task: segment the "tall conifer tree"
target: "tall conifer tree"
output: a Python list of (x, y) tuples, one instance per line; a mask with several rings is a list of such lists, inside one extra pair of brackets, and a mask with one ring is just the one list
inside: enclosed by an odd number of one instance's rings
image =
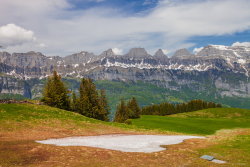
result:
[(82, 81), (79, 88), (80, 97), (79, 98), (79, 105), (78, 109), (77, 109), (79, 113), (88, 117), (90, 117), (105, 121), (109, 121), (108, 115), (109, 113), (110, 108), (109, 108), (107, 99), (106, 98), (105, 91), (101, 90), (101, 97), (98, 96), (98, 92), (95, 83), (90, 79), (82, 78)]
[(105, 115), (105, 121), (109, 121), (110, 107), (108, 101), (106, 97), (105, 90), (101, 88), (100, 93), (100, 101), (101, 105), (103, 108)]
[(128, 107), (133, 111), (134, 115), (132, 118), (140, 118), (141, 110), (139, 106), (135, 97), (133, 97), (131, 102), (129, 106)]
[(46, 104), (51, 106), (67, 110), (71, 109), (70, 108), (70, 98), (68, 94), (71, 92), (67, 89), (67, 88), (64, 82), (62, 82), (61, 77), (59, 74), (58, 76), (56, 71), (54, 71), (52, 77), (48, 77), (43, 89), (43, 98), (40, 100), (42, 101)]

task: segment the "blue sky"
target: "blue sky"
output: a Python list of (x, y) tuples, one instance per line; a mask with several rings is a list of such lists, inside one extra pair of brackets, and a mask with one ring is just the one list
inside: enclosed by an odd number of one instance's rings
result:
[(48, 56), (64, 56), (83, 51), (92, 52), (97, 55), (110, 48), (117, 54), (126, 54), (132, 47), (144, 47), (152, 56), (160, 47), (170, 57), (177, 49), (187, 48), (191, 53), (195, 50), (199, 50), (209, 44), (222, 45), (230, 46), (237, 42), (241, 43), (246, 46), (250, 45), (250, 0), (136, 0), (44, 0), (27, 0), (23, 1), (17, 0), (2, 0), (0, 8), (0, 45), (4, 47), (0, 51), (15, 52), (25, 52), (32, 51), (41, 52)]

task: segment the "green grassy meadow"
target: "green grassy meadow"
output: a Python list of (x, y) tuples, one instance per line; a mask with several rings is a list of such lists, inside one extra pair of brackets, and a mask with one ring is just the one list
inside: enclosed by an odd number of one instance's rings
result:
[[(132, 125), (128, 125), (119, 123), (105, 122), (85, 117), (76, 113), (71, 112), (43, 105), (29, 104), (0, 104), (0, 166), (118, 166), (122, 164), (126, 166), (153, 166), (184, 166), (187, 164), (191, 166), (250, 166), (250, 110), (234, 108), (215, 108), (186, 113), (182, 113), (169, 116), (142, 115), (140, 119), (133, 119)], [(130, 134), (183, 135), (181, 134), (205, 136), (207, 139), (190, 139), (176, 145), (162, 146), (167, 149), (159, 153), (127, 153), (102, 149), (86, 147), (62, 147), (38, 144), (34, 140), (42, 140), (50, 138), (57, 138), (73, 136), (105, 135), (107, 134)], [(228, 162), (223, 165), (219, 165), (199, 158), (204, 154), (213, 156), (218, 159)]]
[[(138, 129), (137, 127), (131, 126), (125, 124), (121, 124), (109, 122), (106, 122), (91, 118), (83, 116), (77, 113), (72, 112), (44, 105), (28, 104), (30, 105), (24, 104), (0, 104), (0, 130), (5, 130), (12, 131), (17, 128), (20, 129), (28, 127), (32, 128), (33, 127), (43, 126), (55, 128), (61, 127), (59, 128), (73, 129), (78, 128), (85, 129), (96, 130), (96, 125), (100, 125), (106, 127), (116, 127), (126, 129)], [(19, 126), (12, 126), (16, 124)]]
[[(143, 115), (140, 119), (132, 120), (132, 124), (139, 128), (143, 128), (148, 130), (152, 129), (156, 129), (160, 132), (171, 131), (191, 135), (202, 135), (207, 137), (209, 142), (210, 146), (203, 148), (195, 150), (201, 155), (211, 155), (218, 159), (223, 160), (227, 162), (226, 166), (250, 166), (250, 110), (235, 108), (213, 108), (187, 113), (182, 113), (169, 116)], [(197, 164), (198, 167), (201, 164)]]
[(172, 131), (187, 134), (210, 135), (215, 134), (217, 130), (225, 129), (244, 128), (250, 128), (250, 110), (233, 108), (213, 108), (211, 109), (202, 110), (188, 113), (182, 113), (169, 116), (144, 115), (139, 118), (132, 121), (132, 124), (139, 128), (150, 129), (157, 129), (160, 131)]

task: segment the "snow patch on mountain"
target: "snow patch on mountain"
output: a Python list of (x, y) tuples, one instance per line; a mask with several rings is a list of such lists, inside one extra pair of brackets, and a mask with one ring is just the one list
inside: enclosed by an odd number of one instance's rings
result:
[(226, 60), (228, 63), (229, 65), (230, 63), (231, 67), (234, 67), (230, 61), (232, 60), (230, 58), (226, 58)]
[(231, 50), (227, 48), (229, 47), (228, 46), (220, 45), (210, 45), (217, 49), (222, 50)]
[(234, 54), (237, 55), (235, 56), (240, 58), (241, 57), (238, 53), (234, 51)]
[(186, 66), (182, 64), (174, 63), (176, 64), (164, 65), (152, 65), (147, 63), (143, 63), (143, 61), (141, 61), (140, 65), (139, 63), (131, 64), (127, 64), (119, 62), (111, 63), (107, 58), (107, 61), (105, 65), (103, 66), (108, 67), (115, 67), (130, 68), (147, 69), (152, 69), (159, 68), (163, 69), (180, 70), (190, 70), (205, 71), (213, 67), (208, 64), (198, 64), (193, 66), (193, 65)]
[(75, 74), (75, 71), (70, 72), (72, 73), (66, 73), (66, 77), (67, 75), (71, 75)]
[(241, 64), (245, 64), (246, 62), (246, 60), (242, 59), (238, 59), (237, 62)]
[(79, 64), (73, 64), (71, 65), (75, 67), (75, 68), (79, 66)]

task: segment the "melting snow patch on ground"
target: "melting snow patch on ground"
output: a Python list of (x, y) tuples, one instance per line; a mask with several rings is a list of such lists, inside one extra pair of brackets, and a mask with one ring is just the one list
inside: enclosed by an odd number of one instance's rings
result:
[(91, 136), (75, 137), (71, 137), (56, 139), (52, 139), (37, 141), (36, 142), (43, 144), (50, 144), (58, 146), (85, 146), (101, 148), (114, 150), (126, 152), (142, 152), (149, 153), (161, 151), (165, 150), (165, 148), (159, 146), (162, 145), (168, 145), (177, 144), (183, 142), (183, 140), (187, 139), (196, 138), (204, 138), (206, 137), (192, 136), (177, 136), (155, 135), (124, 135), (120, 134), (122, 135), (111, 135)]

